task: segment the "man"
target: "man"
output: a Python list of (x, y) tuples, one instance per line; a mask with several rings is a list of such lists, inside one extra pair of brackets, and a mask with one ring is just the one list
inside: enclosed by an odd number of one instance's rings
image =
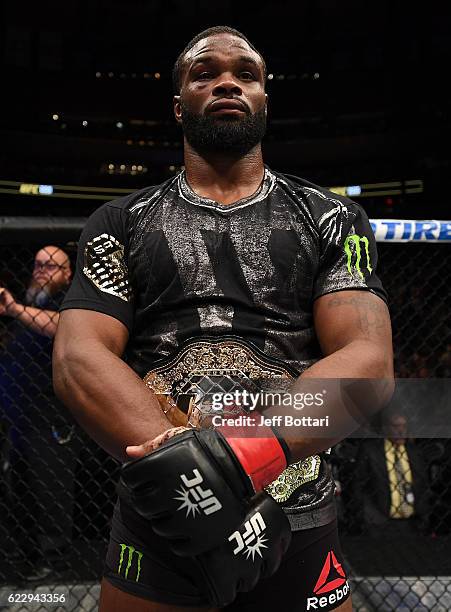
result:
[(384, 438), (363, 441), (357, 458), (354, 477), (355, 503), (360, 504), (360, 509), (364, 514), (364, 524), (369, 527), (384, 530), (385, 535), (391, 527), (394, 533), (399, 534), (409, 533), (418, 529), (422, 531), (427, 528), (429, 516), (429, 485), (426, 464), (420, 450), (413, 440), (408, 440), (408, 423), (405, 415), (398, 412), (389, 412), (384, 418)]
[[(197, 35), (179, 56), (174, 68), (174, 114), (184, 133), (185, 171), (168, 181), (102, 207), (91, 218), (81, 237), (76, 277), (64, 305), (54, 351), (54, 387), (92, 437), (120, 461), (138, 459), (124, 467), (121, 498), (115, 510), (99, 609), (103, 611), (216, 610), (223, 605), (214, 593), (235, 580), (236, 599), (224, 597), (228, 610), (318, 609), (352, 610), (337, 536), (332, 481), (322, 454), (332, 440), (297, 436), (288, 444), (266, 427), (264, 437), (233, 442), (224, 430), (186, 429), (186, 422), (171, 417), (186, 411), (189, 425), (202, 423), (202, 404), (193, 422), (193, 407), (207, 389), (231, 388), (238, 378), (252, 390), (255, 379), (294, 383), (294, 389), (315, 378), (392, 378), (391, 333), (384, 292), (375, 274), (376, 250), (369, 223), (359, 206), (300, 179), (273, 172), (263, 164), (261, 142), (266, 128), (267, 96), (265, 92), (266, 68), (262, 56), (239, 31), (220, 26)], [(238, 500), (241, 484), (245, 508), (274, 503), (292, 529), (292, 544), (278, 571), (264, 580), (252, 577), (254, 589), (244, 588), (236, 571), (239, 553), (204, 549), (212, 543), (227, 546), (253, 524), (252, 538), (264, 524), (281, 551), (283, 546), (271, 521), (255, 526), (259, 511), (247, 521)], [(187, 488), (178, 487), (185, 510), (173, 517), (164, 510), (149, 522), (143, 517), (169, 501), (159, 489), (189, 467), (180, 477), (190, 491), (210, 469), (215, 485), (197, 489), (198, 504), (187, 498)], [(272, 537), (258, 551), (248, 546), (246, 573), (267, 554), (262, 571), (279, 563)], [(164, 459), (153, 473), (159, 484), (155, 490), (145, 484), (134, 491), (132, 481), (146, 461)], [(216, 529), (204, 528), (205, 515), (223, 517)], [(250, 468), (247, 450), (262, 446), (253, 456), (255, 471)], [(139, 491), (154, 497), (152, 503), (138, 503)], [(197, 460), (217, 451), (216, 459), (205, 460), (200, 471)], [(337, 394), (333, 409), (345, 413)], [(197, 539), (184, 531), (200, 526)], [(263, 489), (248, 503), (246, 495)], [(266, 457), (268, 469), (262, 468), (260, 457)], [(242, 476), (228, 478), (236, 469)], [(229, 492), (228, 510), (223, 512)], [(171, 552), (179, 545), (181, 554)]]
[(8, 531), (12, 534), (12, 541), (8, 548), (20, 560), (31, 565), (24, 568), (28, 579), (42, 579), (52, 571), (50, 565), (60, 561), (62, 551), (71, 541), (72, 515), (71, 488), (73, 481), (74, 456), (73, 423), (54, 396), (52, 384), (51, 359), (53, 340), (57, 328), (59, 316), (58, 309), (71, 278), (71, 265), (67, 254), (58, 247), (49, 244), (36, 253), (32, 275), (24, 296), (24, 303), (18, 302), (6, 288), (0, 288), (0, 316), (15, 319), (7, 328), (7, 342), (0, 358), (0, 402), (8, 423), (12, 447), (10, 456), (11, 494)]
[(71, 277), (71, 268), (69, 258), (63, 250), (55, 246), (49, 245), (38, 251), (36, 255), (31, 279), (25, 295), (25, 304), (18, 303), (5, 287), (0, 287), (0, 316), (9, 316), (15, 319), (28, 329), (48, 338), (54, 338), (58, 324), (59, 314), (56, 309), (63, 296), (63, 291), (68, 287)]

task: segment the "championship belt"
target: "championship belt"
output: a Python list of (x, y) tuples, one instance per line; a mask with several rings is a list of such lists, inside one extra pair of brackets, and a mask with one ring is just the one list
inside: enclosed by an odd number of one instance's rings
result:
[[(222, 338), (196, 340), (188, 343), (173, 357), (147, 373), (144, 378), (145, 384), (155, 393), (162, 410), (174, 427), (183, 426), (202, 428), (213, 428), (212, 418), (219, 415), (224, 418), (239, 416), (246, 412), (245, 407), (238, 405), (218, 407), (213, 398), (229, 394), (248, 392), (254, 395), (270, 392), (287, 392), (296, 376), (289, 369), (279, 362), (268, 357), (242, 341)], [(298, 487), (318, 477), (321, 460), (319, 455), (314, 455), (287, 467), (274, 482), (264, 489), (279, 503), (286, 501)]]

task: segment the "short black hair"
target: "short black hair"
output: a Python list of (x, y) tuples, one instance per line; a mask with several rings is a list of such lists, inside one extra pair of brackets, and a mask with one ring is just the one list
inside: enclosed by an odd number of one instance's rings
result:
[(204, 30), (198, 34), (190, 41), (179, 55), (174, 65), (172, 73), (172, 79), (174, 94), (177, 95), (180, 93), (183, 64), (185, 55), (201, 40), (210, 36), (224, 33), (231, 34), (240, 38), (246, 42), (261, 58), (263, 66), (264, 82), (266, 82), (266, 76), (267, 74), (265, 61), (262, 55), (248, 39), (246, 36), (239, 31), (229, 26), (214, 26)]

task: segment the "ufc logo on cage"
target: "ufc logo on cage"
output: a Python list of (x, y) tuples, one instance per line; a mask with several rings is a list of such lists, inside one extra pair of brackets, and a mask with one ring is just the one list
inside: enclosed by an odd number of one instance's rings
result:
[(238, 530), (231, 534), (227, 540), (231, 541), (235, 540), (236, 547), (233, 551), (234, 556), (240, 553), (246, 554), (248, 560), (251, 556), (253, 562), (257, 553), (262, 558), (261, 549), (267, 547), (264, 543), (268, 541), (264, 536), (264, 532), (266, 525), (260, 512), (256, 512), (244, 525), (244, 532), (241, 534)]
[(203, 482), (203, 478), (198, 469), (193, 469), (193, 477), (189, 479), (185, 474), (181, 474), (180, 477), (184, 486), (179, 490), (175, 491), (180, 495), (174, 499), (184, 502), (176, 510), (186, 509), (186, 516), (192, 515), (194, 517), (202, 511), (205, 515), (209, 515), (221, 509), (222, 505), (211, 489), (204, 489), (200, 486)]

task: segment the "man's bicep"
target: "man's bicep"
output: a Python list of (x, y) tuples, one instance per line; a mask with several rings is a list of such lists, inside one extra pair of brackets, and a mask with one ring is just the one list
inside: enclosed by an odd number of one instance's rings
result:
[(91, 341), (99, 342), (116, 355), (121, 356), (125, 349), (129, 336), (129, 332), (125, 324), (113, 317), (103, 313), (90, 310), (70, 308), (61, 312), (55, 342), (55, 348), (65, 348), (70, 344), (81, 347)]
[(314, 316), (316, 333), (323, 353), (326, 357), (356, 340), (362, 340), (369, 341), (385, 350), (391, 350), (392, 343), (390, 318), (387, 306), (382, 299), (369, 291), (359, 290), (346, 290), (323, 295), (314, 302)]

